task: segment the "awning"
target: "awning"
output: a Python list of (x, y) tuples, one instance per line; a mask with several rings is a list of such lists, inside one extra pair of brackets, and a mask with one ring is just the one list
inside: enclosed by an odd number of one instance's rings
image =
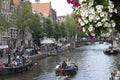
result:
[(53, 40), (49, 39), (45, 39), (41, 41), (41, 44), (53, 44), (55, 42)]
[(0, 49), (3, 49), (8, 48), (8, 45), (0, 45)]

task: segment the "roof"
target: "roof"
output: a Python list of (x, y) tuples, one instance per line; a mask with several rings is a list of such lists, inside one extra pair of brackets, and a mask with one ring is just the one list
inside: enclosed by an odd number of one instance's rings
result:
[(13, 2), (16, 8), (17, 7), (19, 6), (19, 0), (13, 0)]
[(32, 3), (31, 6), (32, 4), (32, 9), (42, 13), (46, 15), (47, 16), (49, 16), (51, 7), (51, 3), (50, 2), (48, 3)]

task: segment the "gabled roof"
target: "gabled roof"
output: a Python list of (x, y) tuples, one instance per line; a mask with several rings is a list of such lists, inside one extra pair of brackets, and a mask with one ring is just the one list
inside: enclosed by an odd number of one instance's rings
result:
[(19, 6), (20, 2), (20, 0), (13, 0), (14, 6), (17, 7)]
[(48, 3), (32, 3), (31, 6), (32, 4), (32, 9), (42, 13), (47, 16), (49, 16), (51, 7), (51, 3), (50, 2)]

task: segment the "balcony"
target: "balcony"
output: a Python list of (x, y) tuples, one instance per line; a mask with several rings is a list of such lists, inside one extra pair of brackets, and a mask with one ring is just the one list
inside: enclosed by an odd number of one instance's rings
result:
[(6, 32), (2, 32), (2, 35), (0, 36), (5, 37), (10, 37), (10, 33)]

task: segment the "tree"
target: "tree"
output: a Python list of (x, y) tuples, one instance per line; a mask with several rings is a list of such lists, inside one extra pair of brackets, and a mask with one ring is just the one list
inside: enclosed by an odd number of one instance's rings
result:
[(66, 30), (67, 33), (67, 37), (69, 38), (73, 38), (72, 39), (75, 37), (77, 24), (75, 22), (74, 17), (73, 19), (72, 15), (67, 15), (65, 19), (65, 23), (64, 21)]
[(43, 34), (43, 30), (40, 20), (39, 15), (35, 14), (33, 14), (33, 17), (30, 23), (31, 24), (30, 27), (31, 32), (33, 36), (34, 41), (35, 39), (36, 44), (40, 45), (38, 44), (40, 44), (40, 39), (42, 39), (44, 35)]
[(22, 41), (21, 44), (23, 44), (25, 40), (26, 34), (25, 36), (25, 32), (30, 30), (29, 25), (30, 27), (30, 21), (32, 20), (33, 16), (33, 15), (30, 3), (26, 1), (24, 2), (23, 0), (21, 3), (21, 6), (18, 7), (16, 13), (16, 24), (19, 31), (18, 33), (20, 37), (19, 37), (21, 40)]
[(62, 37), (62, 32), (60, 24), (56, 23), (55, 25), (54, 23), (54, 37), (56, 40), (57, 42), (58, 40), (58, 39)]
[(45, 22), (44, 31), (46, 37), (51, 38), (53, 37), (54, 32), (53, 25), (50, 19), (48, 17)]
[(65, 23), (63, 21), (60, 25), (62, 35), (60, 36), (62, 37), (66, 37), (67, 35), (66, 28), (65, 27)]

